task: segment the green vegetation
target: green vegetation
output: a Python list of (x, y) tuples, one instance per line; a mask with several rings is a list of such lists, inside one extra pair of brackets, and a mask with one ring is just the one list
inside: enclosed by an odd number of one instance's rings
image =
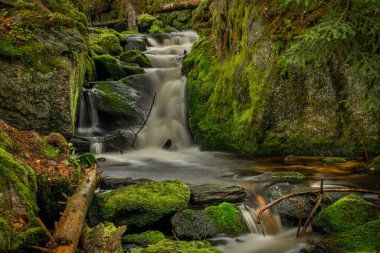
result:
[(137, 20), (137, 24), (139, 28), (139, 32), (144, 33), (148, 32), (151, 27), (154, 23), (154, 22), (158, 21), (157, 18), (156, 18), (153, 16), (145, 13), (138, 16)]
[(322, 161), (329, 164), (338, 163), (343, 163), (347, 162), (346, 159), (337, 157), (327, 157), (322, 160)]
[(181, 208), (187, 207), (190, 197), (190, 191), (188, 186), (179, 181), (166, 181), (158, 183), (153, 182), (139, 185), (135, 185), (98, 195), (98, 199), (101, 209), (101, 215), (106, 220), (111, 220), (118, 224), (124, 224), (129, 227), (140, 228), (146, 227), (157, 222)]
[(305, 176), (302, 174), (298, 172), (273, 172), (271, 176), (272, 179), (275, 180), (300, 180), (305, 179)]
[(123, 51), (118, 38), (113, 34), (101, 34), (96, 42), (97, 45), (102, 48), (101, 52), (104, 54), (109, 54), (115, 56), (116, 56), (120, 55)]
[(362, 199), (356, 195), (351, 194), (347, 196), (340, 199), (336, 202), (330, 206), (320, 212), (316, 217), (315, 221), (315, 225), (321, 228), (329, 233), (337, 233), (349, 231), (368, 222), (377, 218), (379, 214), (377, 209), (373, 204)]
[(151, 67), (151, 65), (148, 58), (144, 55), (142, 51), (138, 50), (131, 50), (126, 52), (125, 52), (120, 55), (120, 60), (126, 62), (131, 63), (135, 63), (144, 68), (149, 67)]
[(372, 168), (378, 170), (380, 170), (380, 156), (379, 156), (375, 158), (370, 165), (367, 166), (372, 169)]
[(0, 148), (3, 148), (5, 150), (13, 145), (13, 143), (11, 139), (10, 139), (8, 135), (5, 131), (1, 131), (0, 129)]
[(208, 214), (214, 221), (216, 225), (217, 231), (220, 233), (226, 233), (230, 235), (235, 235), (247, 232), (247, 228), (238, 209), (235, 205), (228, 203), (224, 202), (217, 206), (212, 206), (208, 207), (204, 210), (206, 214)]
[(106, 79), (118, 80), (126, 76), (126, 73), (123, 68), (120, 64), (117, 59), (108, 54), (103, 54), (105, 55), (94, 56), (93, 59), (94, 62), (96, 67), (96, 71), (97, 79), (100, 80), (108, 80)]
[(189, 241), (191, 242), (183, 241), (177, 241), (165, 240), (160, 242), (145, 249), (140, 249), (131, 251), (131, 253), (155, 253), (159, 252), (182, 253), (222, 253), (222, 251), (211, 246), (208, 242), (200, 241)]
[(145, 247), (149, 245), (153, 245), (158, 243), (161, 241), (166, 239), (165, 235), (162, 232), (158, 231), (147, 231), (140, 234), (130, 234), (123, 237), (123, 241), (129, 243), (133, 243), (144, 246)]
[(57, 158), (60, 154), (60, 150), (59, 148), (54, 146), (47, 143), (43, 140), (40, 141), (40, 146), (42, 154), (48, 158)]
[(81, 155), (77, 158), (79, 164), (86, 167), (90, 167), (94, 164), (97, 164), (97, 160), (93, 153), (85, 153)]
[(137, 66), (131, 66), (125, 65), (124, 67), (123, 65), (123, 69), (125, 70), (127, 76), (132, 75), (139, 74), (143, 74), (144, 72), (144, 71), (141, 67)]

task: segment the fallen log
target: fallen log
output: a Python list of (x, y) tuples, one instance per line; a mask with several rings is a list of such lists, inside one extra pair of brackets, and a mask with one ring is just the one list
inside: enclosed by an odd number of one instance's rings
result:
[[(283, 200), (292, 197), (302, 195), (313, 194), (317, 194), (321, 192), (321, 191), (322, 190), (318, 189), (316, 190), (306, 191), (300, 192), (290, 193), (283, 196), (273, 201), (266, 205), (258, 212), (257, 219), (257, 224), (260, 224), (261, 218), (263, 212), (270, 208), (270, 207)], [(341, 188), (333, 188), (331, 189), (323, 189), (323, 192), (353, 192), (364, 193), (375, 194), (379, 194), (379, 192), (374, 190), (361, 189)]]
[(91, 27), (102, 27), (115, 25), (119, 23), (126, 22), (128, 22), (128, 18), (124, 19), (122, 19), (109, 21), (103, 22), (95, 22), (88, 25)]
[(55, 232), (53, 236), (54, 241), (51, 244), (49, 252), (54, 253), (74, 253), (80, 238), (81, 232), (88, 208), (91, 202), (94, 195), (97, 179), (96, 168), (95, 164), (94, 167), (90, 169), (85, 177), (81, 182), (76, 191), (69, 199), (66, 207), (57, 225)]
[(164, 13), (177, 11), (189, 9), (194, 9), (198, 7), (200, 1), (198, 0), (185, 0), (185, 1), (173, 3), (162, 3), (154, 10), (152, 11), (155, 13)]

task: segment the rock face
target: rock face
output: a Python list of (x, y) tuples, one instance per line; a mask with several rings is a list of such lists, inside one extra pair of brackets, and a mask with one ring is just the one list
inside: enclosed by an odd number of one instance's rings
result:
[[(284, 52), (294, 37), (300, 35), (312, 25), (305, 20), (314, 19), (318, 23), (321, 17), (317, 9), (313, 14), (300, 18), (296, 17), (297, 8), (282, 12), (275, 2), (255, 4), (250, 2), (214, 0), (202, 3), (194, 13), (194, 22), (200, 33), (204, 35), (195, 45), (193, 49), (183, 62), (183, 69), (188, 75), (187, 97), (189, 108), (189, 123), (196, 141), (206, 149), (234, 151), (261, 155), (280, 154), (347, 155), (362, 155), (361, 140), (366, 143), (369, 153), (376, 154), (380, 148), (378, 139), (380, 135), (380, 117), (379, 80), (362, 77), (346, 64), (333, 62), (328, 69), (308, 68), (301, 70), (294, 68), (283, 70), (279, 65)], [(281, 28), (286, 26), (285, 20), (291, 20), (293, 25), (285, 32)], [(374, 97), (375, 107), (368, 101), (368, 97)], [(206, 12), (211, 18), (207, 21), (207, 15), (197, 15)], [(225, 17), (245, 17), (233, 19)]]
[(212, 205), (219, 204), (223, 202), (238, 203), (244, 202), (246, 195), (244, 188), (238, 186), (222, 184), (204, 184), (200, 185), (190, 186), (191, 194), (191, 200), (190, 200), (193, 205)]

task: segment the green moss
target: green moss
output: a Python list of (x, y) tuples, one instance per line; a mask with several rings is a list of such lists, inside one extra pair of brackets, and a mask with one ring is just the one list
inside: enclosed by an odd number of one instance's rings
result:
[(123, 51), (118, 38), (113, 34), (104, 34), (100, 35), (97, 41), (97, 45), (101, 47), (104, 54), (108, 54), (116, 56), (120, 55)]
[(13, 144), (12, 140), (11, 140), (6, 132), (0, 130), (0, 148), (6, 149), (5, 150), (13, 145)]
[(354, 228), (346, 232), (335, 234), (327, 238), (325, 241), (331, 245), (334, 251), (333, 252), (341, 253), (356, 252), (377, 252), (380, 248), (380, 219), (375, 220)]
[(15, 252), (27, 252), (29, 251), (31, 246), (44, 246), (48, 241), (48, 239), (43, 229), (39, 227), (34, 227), (16, 235), (14, 242), (13, 240), (12, 248), (13, 248)]
[(378, 212), (371, 202), (366, 201), (362, 199), (356, 195), (351, 194), (347, 196), (340, 199), (336, 202), (330, 206), (320, 212), (316, 217), (315, 221), (315, 225), (323, 229), (329, 233), (336, 233), (348, 231), (353, 229), (358, 226), (360, 226), (378, 217)]
[[(59, 149), (59, 153), (62, 154), (67, 155), (68, 157), (70, 148), (68, 143), (64, 136), (63, 136), (59, 133), (50, 133), (48, 136), (44, 137), (44, 141), (47, 142), (45, 143)], [(56, 150), (55, 151), (56, 153)]]
[(213, 206), (207, 207), (204, 211), (213, 218), (216, 224), (217, 230), (221, 233), (226, 233), (231, 235), (235, 235), (247, 232), (247, 228), (238, 209), (235, 205), (225, 202), (217, 206)]
[(322, 161), (326, 163), (332, 164), (333, 163), (343, 163), (347, 162), (344, 158), (334, 157), (327, 157), (322, 160)]
[(375, 158), (370, 165), (368, 165), (369, 168), (377, 170), (380, 170), (380, 156), (379, 156)]
[(165, 235), (162, 232), (158, 231), (147, 231), (140, 234), (133, 234), (127, 235), (123, 237), (123, 241), (129, 243), (134, 243), (139, 245), (146, 246), (156, 244), (161, 241), (166, 239)]
[(273, 172), (271, 177), (272, 177), (273, 180), (300, 180), (305, 179), (305, 176), (302, 174), (298, 172)]
[(110, 34), (115, 35), (119, 40), (119, 42), (123, 42), (127, 40), (126, 39), (125, 36), (117, 32), (116, 30), (107, 28), (89, 28), (90, 36), (90, 41), (91, 39), (91, 34), (97, 35), (93, 41), (97, 39), (99, 35)]
[(22, 202), (26, 207), (28, 212), (33, 216), (38, 213), (39, 208), (38, 208), (35, 194), (37, 190), (37, 186), (36, 177), (34, 171), (28, 166), (19, 164), (11, 154), (4, 150), (5, 149), (0, 148), (0, 174), (6, 179), (6, 183), (9, 188), (14, 188), (20, 198)]
[(110, 192), (105, 193), (98, 195), (99, 203), (102, 208), (101, 213), (105, 220), (112, 220), (120, 224), (124, 224), (131, 227), (143, 227), (151, 225), (157, 222), (168, 215), (173, 213), (180, 208), (186, 207), (190, 198), (190, 191), (188, 186), (178, 181), (165, 181), (158, 183), (154, 182), (131, 186)]
[(84, 153), (78, 157), (78, 163), (83, 166), (87, 167), (91, 167), (92, 165), (93, 164), (97, 164), (97, 160), (93, 153)]
[(42, 141), (41, 139), (40, 144), (41, 153), (44, 155), (48, 158), (55, 158), (59, 156), (60, 154), (60, 150), (59, 148), (54, 146), (47, 143), (43, 140)]
[(123, 68), (120, 64), (117, 59), (108, 54), (104, 54), (106, 55), (94, 56), (93, 58), (94, 64), (95, 62), (97, 76), (98, 80), (106, 80), (110, 78), (113, 80), (118, 80), (126, 76), (126, 73)]
[(151, 67), (151, 65), (148, 59), (143, 53), (142, 51), (138, 50), (131, 50), (126, 52), (125, 52), (120, 55), (120, 60), (126, 62), (130, 63), (134, 63), (139, 64), (140, 67)]
[(139, 28), (139, 32), (146, 33), (144, 32), (148, 32), (148, 31), (155, 21), (157, 21), (157, 19), (153, 16), (145, 13), (140, 15), (139, 15), (137, 19), (137, 24)]
[(125, 65), (127, 66), (123, 66), (123, 68), (128, 76), (131, 75), (139, 74), (143, 74), (144, 72), (144, 71), (141, 67), (135, 66), (131, 66)]
[(7, 252), (9, 249), (11, 233), (12, 233), (12, 228), (8, 220), (1, 217), (0, 218), (0, 251), (3, 252)]
[(160, 242), (145, 249), (140, 249), (131, 251), (131, 253), (155, 253), (159, 252), (174, 253), (221, 253), (223, 252), (218, 249), (213, 247), (207, 242), (201, 241), (189, 241), (191, 242), (183, 241), (177, 241), (165, 240)]

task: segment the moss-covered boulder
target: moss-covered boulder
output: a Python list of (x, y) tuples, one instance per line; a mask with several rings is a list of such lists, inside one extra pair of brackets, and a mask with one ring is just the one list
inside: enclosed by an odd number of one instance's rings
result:
[(100, 35), (97, 41), (97, 45), (101, 47), (103, 53), (105, 54), (109, 54), (114, 56), (118, 56), (119, 55), (123, 52), (123, 48), (121, 46), (118, 38), (113, 34), (104, 34)]
[(95, 56), (92, 58), (94, 62), (96, 67), (96, 71), (97, 79), (100, 80), (105, 80), (109, 79), (114, 80), (118, 80), (126, 76), (127, 74), (126, 72), (117, 59), (112, 56), (108, 54), (104, 54), (104, 55)]
[(273, 172), (271, 176), (272, 179), (275, 180), (300, 180), (305, 179), (305, 177), (302, 173), (296, 172)]
[(329, 164), (339, 163), (343, 163), (347, 162), (347, 160), (343, 158), (337, 157), (327, 157), (322, 160), (322, 161)]
[(13, 145), (13, 143), (11, 139), (9, 138), (8, 134), (4, 131), (0, 130), (0, 148), (6, 149), (5, 150)]
[(218, 249), (213, 247), (207, 242), (203, 241), (177, 241), (165, 240), (153, 245), (149, 246), (148, 248), (135, 250), (131, 251), (131, 253), (156, 253), (160, 252), (171, 253), (221, 253), (223, 252)]
[(81, 250), (85, 253), (122, 253), (123, 251), (121, 243), (121, 237), (126, 230), (126, 226), (117, 227), (111, 223), (106, 222), (100, 224), (93, 228), (83, 228), (81, 236)]
[(131, 228), (145, 228), (171, 215), (181, 208), (187, 207), (190, 197), (190, 191), (188, 186), (179, 181), (164, 181), (159, 183), (153, 182), (131, 186), (98, 195), (98, 199), (101, 210), (101, 214), (104, 220), (110, 220), (118, 224), (124, 224)]
[(235, 205), (225, 202), (217, 206), (210, 206), (203, 210), (196, 210), (188, 209), (178, 212), (172, 217), (171, 222), (176, 238), (195, 240), (209, 238), (217, 235), (218, 234), (236, 235), (247, 232), (249, 232), (244, 222), (240, 212)]
[(130, 234), (123, 237), (123, 242), (129, 244), (131, 243), (136, 244), (142, 247), (147, 247), (148, 245), (152, 245), (156, 244), (161, 241), (166, 239), (165, 235), (162, 233), (163, 232), (150, 230), (151, 231), (146, 231), (140, 234)]
[(157, 18), (156, 18), (153, 16), (145, 13), (138, 16), (137, 21), (138, 28), (139, 32), (143, 33), (147, 33), (153, 24), (154, 22), (158, 21)]
[(317, 228), (320, 228), (329, 233), (336, 233), (349, 231), (368, 222), (377, 218), (379, 214), (379, 212), (375, 206), (370, 202), (366, 201), (354, 194), (351, 194), (347, 196), (340, 199), (333, 204), (321, 211), (316, 217), (314, 224)]
[(144, 55), (142, 51), (138, 50), (132, 50), (124, 52), (120, 56), (120, 60), (126, 62), (131, 63), (135, 63), (139, 65), (141, 67), (151, 67), (151, 65), (148, 58)]
[(377, 157), (373, 160), (371, 164), (370, 164), (367, 166), (371, 169), (380, 170), (380, 156)]
[(137, 66), (134, 66), (124, 65), (123, 68), (126, 73), (128, 76), (132, 75), (143, 74), (144, 72), (144, 71), (141, 67)]

